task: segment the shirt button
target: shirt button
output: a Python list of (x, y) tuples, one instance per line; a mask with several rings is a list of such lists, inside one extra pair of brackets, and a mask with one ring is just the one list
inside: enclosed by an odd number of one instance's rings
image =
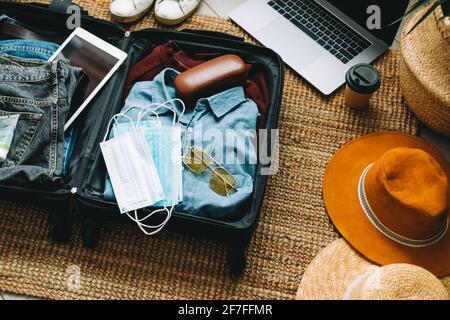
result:
[(193, 132), (193, 128), (190, 127), (187, 129), (188, 133), (192, 133)]

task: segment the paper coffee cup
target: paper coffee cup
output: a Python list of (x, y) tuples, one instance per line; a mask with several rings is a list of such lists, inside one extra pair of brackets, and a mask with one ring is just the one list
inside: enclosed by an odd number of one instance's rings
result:
[(361, 63), (363, 64), (358, 64), (349, 69), (346, 75), (345, 101), (348, 106), (355, 109), (360, 109), (368, 107), (373, 93), (379, 88), (381, 81), (381, 77), (375, 68), (369, 64)]

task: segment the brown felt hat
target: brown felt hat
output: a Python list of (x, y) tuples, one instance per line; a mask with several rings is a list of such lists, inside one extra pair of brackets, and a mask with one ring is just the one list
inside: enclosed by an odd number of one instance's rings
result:
[(449, 217), (449, 163), (436, 149), (421, 139), (414, 136), (395, 132), (385, 132), (360, 137), (344, 145), (330, 160), (324, 176), (323, 193), (326, 208), (332, 221), (340, 233), (354, 248), (371, 261), (383, 265), (398, 263), (406, 263), (421, 266), (439, 277), (450, 275), (450, 234), (448, 229)]

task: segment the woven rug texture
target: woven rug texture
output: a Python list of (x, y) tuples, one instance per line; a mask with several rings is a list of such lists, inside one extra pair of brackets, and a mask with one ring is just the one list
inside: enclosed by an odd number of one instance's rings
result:
[[(322, 97), (294, 72), (287, 68), (279, 125), (280, 129), (279, 173), (269, 178), (260, 221), (247, 253), (247, 267), (241, 279), (232, 279), (226, 274), (225, 263), (226, 245), (219, 243), (165, 232), (153, 237), (144, 236), (135, 226), (109, 225), (104, 226), (102, 241), (97, 249), (89, 250), (82, 247), (78, 225), (70, 245), (55, 245), (48, 238), (47, 213), (36, 207), (6, 202), (0, 202), (0, 290), (41, 297), (59, 299), (293, 299), (305, 269), (320, 250), (339, 236), (328, 217), (322, 199), (322, 178), (328, 161), (337, 150), (350, 139), (374, 132), (392, 130), (413, 134), (417, 133), (417, 121), (404, 103), (399, 88), (399, 51), (390, 51), (375, 64), (383, 79), (381, 87), (373, 98), (371, 107), (364, 111), (354, 111), (345, 106), (342, 90), (328, 98)], [(245, 37), (247, 41), (255, 42), (245, 32), (231, 22), (217, 18), (195, 15), (178, 28), (208, 29)], [(108, 1), (78, 1), (93, 16), (109, 20)], [(150, 14), (131, 29), (158, 26)]]

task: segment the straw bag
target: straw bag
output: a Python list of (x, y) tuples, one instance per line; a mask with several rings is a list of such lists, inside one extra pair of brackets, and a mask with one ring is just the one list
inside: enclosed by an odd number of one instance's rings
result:
[(419, 26), (407, 36), (408, 32), (428, 8), (418, 11), (406, 24), (402, 32), (401, 47), (403, 58), (400, 69), (400, 85), (407, 104), (420, 120), (437, 132), (450, 136), (450, 18), (443, 18), (442, 8), (438, 7), (433, 14), (429, 15)]

